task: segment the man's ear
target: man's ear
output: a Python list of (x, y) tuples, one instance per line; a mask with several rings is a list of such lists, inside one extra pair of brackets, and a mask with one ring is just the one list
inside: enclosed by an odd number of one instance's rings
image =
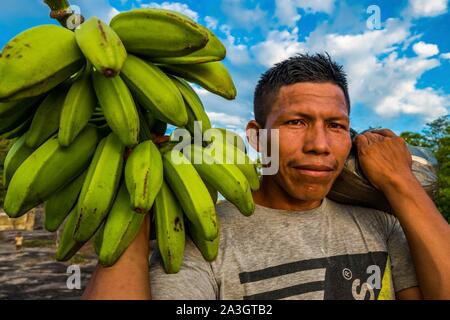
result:
[(252, 146), (252, 148), (258, 152), (260, 152), (259, 147), (259, 130), (263, 128), (259, 124), (256, 120), (252, 120), (248, 122), (246, 129), (246, 135), (250, 145)]

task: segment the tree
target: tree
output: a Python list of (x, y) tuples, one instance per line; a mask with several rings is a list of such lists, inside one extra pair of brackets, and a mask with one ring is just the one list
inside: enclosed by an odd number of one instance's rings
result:
[(400, 136), (409, 144), (415, 146), (431, 148), (431, 144), (430, 143), (425, 136), (419, 133), (409, 132), (402, 132)]
[(400, 135), (408, 144), (416, 146), (427, 147), (431, 149), (439, 164), (438, 183), (439, 189), (435, 201), (438, 208), (445, 218), (450, 222), (450, 116), (446, 115), (426, 124), (426, 126), (422, 133), (404, 132)]

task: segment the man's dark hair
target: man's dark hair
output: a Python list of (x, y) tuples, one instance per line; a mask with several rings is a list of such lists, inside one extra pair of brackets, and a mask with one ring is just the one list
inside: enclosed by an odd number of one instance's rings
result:
[(345, 96), (349, 114), (350, 112), (350, 102), (346, 74), (343, 70), (342, 66), (333, 61), (327, 53), (323, 54), (316, 54), (312, 55), (306, 54), (299, 54), (277, 64), (262, 75), (256, 87), (254, 98), (254, 110), (255, 120), (263, 127), (265, 127), (267, 117), (271, 110), (271, 108), (278, 95), (279, 89), (283, 86), (302, 82), (331, 83), (335, 84), (341, 88)]

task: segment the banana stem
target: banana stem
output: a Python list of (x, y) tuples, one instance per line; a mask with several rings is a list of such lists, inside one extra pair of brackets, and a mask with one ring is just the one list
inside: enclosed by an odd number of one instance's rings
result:
[[(73, 28), (69, 28), (69, 24), (67, 22), (68, 18), (72, 16), (74, 14), (70, 8), (70, 5), (69, 0), (44, 0), (44, 3), (47, 4), (50, 9), (51, 9), (50, 16), (52, 19), (56, 19), (63, 27), (70, 29), (72, 29)], [(80, 15), (80, 23), (84, 22), (84, 17)]]

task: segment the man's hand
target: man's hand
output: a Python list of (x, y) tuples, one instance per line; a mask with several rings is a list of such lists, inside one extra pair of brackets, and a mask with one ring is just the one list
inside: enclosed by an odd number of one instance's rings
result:
[(370, 182), (378, 189), (384, 192), (389, 187), (396, 187), (403, 182), (408, 183), (415, 178), (411, 169), (412, 164), (411, 155), (404, 140), (394, 134), (391, 130), (384, 129), (375, 130), (358, 135), (355, 140), (356, 147), (357, 147), (359, 163), (364, 173)]
[(427, 194), (413, 174), (411, 168), (412, 163), (411, 156), (404, 141), (389, 130), (383, 129), (364, 133), (358, 136), (355, 140), (358, 151), (359, 161), (363, 171), (371, 183), (384, 193), (401, 225), (407, 238), (419, 282), (420, 292), (404, 292), (403, 297), (422, 297), (426, 299), (450, 299), (450, 227), (437, 209), (431, 198)]

